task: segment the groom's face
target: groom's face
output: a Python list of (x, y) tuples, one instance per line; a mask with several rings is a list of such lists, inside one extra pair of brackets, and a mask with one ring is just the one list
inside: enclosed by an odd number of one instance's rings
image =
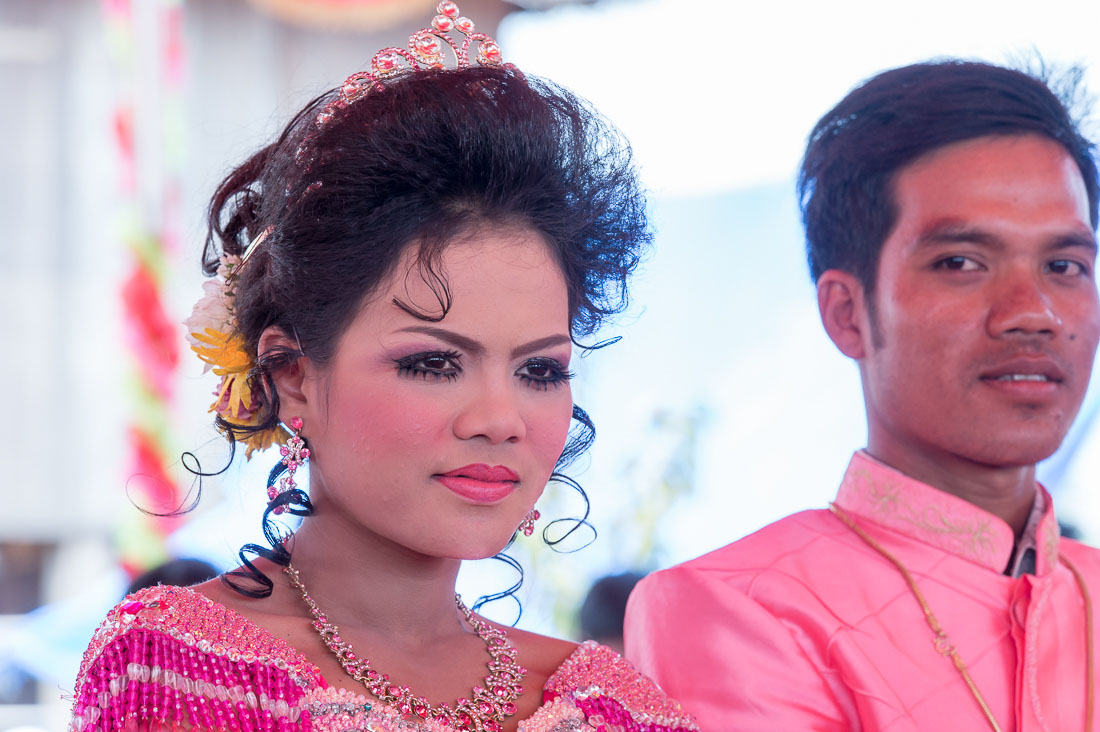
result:
[(944, 452), (988, 466), (1032, 465), (1057, 449), (1076, 415), (1086, 391), (1100, 333), (1100, 307), (1095, 276), (1096, 239), (1090, 223), (1087, 192), (1077, 164), (1060, 144), (1036, 135), (982, 137), (939, 148), (899, 171), (892, 189), (898, 218), (882, 249), (871, 311), (878, 337), (861, 360), (870, 425), (923, 452)]

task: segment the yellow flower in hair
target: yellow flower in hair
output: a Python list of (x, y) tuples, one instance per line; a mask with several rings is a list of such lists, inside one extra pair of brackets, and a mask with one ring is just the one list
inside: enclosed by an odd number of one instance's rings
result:
[(252, 362), (244, 349), (240, 336), (227, 334), (212, 328), (206, 328), (202, 333), (190, 333), (195, 342), (190, 347), (204, 363), (208, 364), (215, 374), (222, 377), (216, 394), (216, 398), (209, 411), (215, 411), (226, 419), (244, 424), (250, 424), (255, 416), (252, 393), (247, 379), (252, 368)]
[[(244, 342), (236, 332), (232, 303), (233, 293), (226, 277), (238, 263), (237, 257), (223, 257), (217, 277), (203, 283), (204, 295), (196, 304), (191, 315), (185, 322), (190, 347), (206, 365), (205, 371), (213, 371), (221, 380), (215, 394), (216, 398), (209, 409), (231, 424), (246, 427), (257, 425), (260, 420), (261, 395), (253, 394), (249, 381), (249, 376), (255, 365), (245, 348)], [(237, 439), (246, 445), (246, 458), (251, 457), (252, 451), (267, 449), (275, 440), (279, 431), (274, 428), (257, 433), (242, 433)]]
[(278, 441), (279, 433), (279, 428), (272, 428), (264, 431), (243, 435), (237, 439), (245, 445), (245, 451), (246, 459), (249, 459), (255, 450), (265, 450)]

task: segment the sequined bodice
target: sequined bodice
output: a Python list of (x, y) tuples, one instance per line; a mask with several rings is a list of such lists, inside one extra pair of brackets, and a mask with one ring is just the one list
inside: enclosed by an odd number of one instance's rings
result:
[[(438, 721), (410, 719), (397, 709), (357, 693), (329, 686), (318, 669), (297, 650), (237, 613), (189, 589), (160, 586), (135, 594), (114, 609), (97, 631), (85, 655), (78, 679), (70, 732), (160, 730), (186, 721), (194, 732), (218, 730), (280, 732), (456, 732), (453, 727)], [(521, 732), (575, 732), (608, 728), (645, 732), (698, 729), (683, 709), (615, 652), (592, 641), (580, 645), (546, 682), (543, 705), (518, 727)]]

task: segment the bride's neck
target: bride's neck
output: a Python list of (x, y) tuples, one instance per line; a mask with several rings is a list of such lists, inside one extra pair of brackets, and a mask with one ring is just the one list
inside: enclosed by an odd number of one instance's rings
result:
[(407, 639), (427, 638), (461, 624), (454, 600), (454, 587), (461, 560), (424, 556), (361, 528), (354, 530), (338, 521), (327, 521), (321, 516), (306, 518), (291, 543), (292, 562), (309, 594), (335, 624), (348, 626), (363, 625)]

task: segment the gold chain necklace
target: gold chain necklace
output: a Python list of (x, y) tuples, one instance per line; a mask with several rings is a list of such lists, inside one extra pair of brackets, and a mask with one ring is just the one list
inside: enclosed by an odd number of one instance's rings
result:
[(402, 714), (421, 719), (433, 719), (445, 721), (457, 730), (476, 732), (501, 732), (503, 719), (516, 713), (515, 701), (524, 692), (521, 683), (527, 671), (516, 662), (516, 649), (507, 643), (505, 633), (473, 615), (456, 593), (455, 602), (466, 621), (485, 643), (490, 657), (488, 664), (490, 673), (485, 678), (486, 687), (477, 686), (472, 689), (472, 699), (459, 698), (453, 708), (444, 703), (433, 708), (423, 696), (415, 696), (408, 686), (391, 684), (389, 676), (372, 669), (368, 660), (357, 655), (351, 645), (340, 637), (338, 627), (330, 622), (307, 591), (297, 570), (288, 564), (284, 569), (292, 586), (298, 590), (314, 618), (312, 625), (324, 643), (335, 656), (347, 674), (364, 685), (373, 696), (399, 710)]
[[(990, 708), (972, 678), (967, 667), (931, 609), (913, 577), (901, 561), (883, 547), (861, 528), (848, 513), (834, 503), (829, 503), (829, 510), (835, 515), (862, 540), (894, 565), (900, 572), (920, 606), (928, 624), (935, 635), (934, 646), (939, 653), (949, 658), (973, 695), (994, 732), (1003, 732)], [(1059, 559), (1073, 575), (1084, 599), (1086, 626), (1086, 690), (1085, 731), (1091, 732), (1093, 728), (1094, 687), (1092, 602), (1082, 573), (1065, 557), (1059, 554)]]

